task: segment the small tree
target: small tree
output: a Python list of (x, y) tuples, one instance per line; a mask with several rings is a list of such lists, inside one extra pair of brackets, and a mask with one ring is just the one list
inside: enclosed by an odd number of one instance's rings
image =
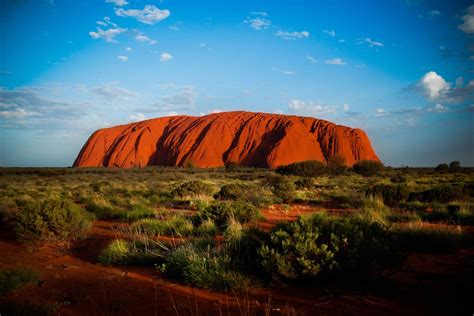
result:
[(442, 163), (438, 165), (435, 169), (436, 171), (440, 172), (444, 172), (449, 170), (449, 165), (445, 163)]
[(452, 161), (449, 166), (449, 169), (452, 171), (457, 171), (461, 169), (461, 165), (460, 161)]

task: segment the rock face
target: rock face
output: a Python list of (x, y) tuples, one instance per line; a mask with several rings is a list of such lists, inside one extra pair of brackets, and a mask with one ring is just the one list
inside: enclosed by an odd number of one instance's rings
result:
[(74, 163), (74, 167), (141, 167), (150, 165), (181, 166), (191, 163), (198, 167), (215, 167), (222, 166), (227, 162), (234, 162), (241, 165), (272, 168), (300, 161), (311, 160), (325, 161), (333, 155), (341, 155), (345, 157), (345, 162), (349, 166), (360, 160), (372, 160), (379, 161), (364, 131), (334, 124), (330, 122), (309, 117), (304, 117), (248, 112), (225, 112), (198, 117), (186, 116), (175, 116), (152, 119), (98, 130), (92, 134), (80, 152)]

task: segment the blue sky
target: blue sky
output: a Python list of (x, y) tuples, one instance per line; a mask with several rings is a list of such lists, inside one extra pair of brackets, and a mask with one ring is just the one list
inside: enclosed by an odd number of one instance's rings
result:
[(70, 166), (89, 135), (98, 128), (161, 116), (178, 114), (201, 115), (219, 111), (244, 110), (310, 116), (366, 130), (380, 159), (387, 165), (433, 166), (459, 159), (465, 166), (474, 166), (474, 3), (467, 1), (430, 1), (416, 0), (384, 1), (185, 1), (95, 0), (85, 1), (35, 0), (13, 1), (3, 0), (0, 7), (0, 166)]

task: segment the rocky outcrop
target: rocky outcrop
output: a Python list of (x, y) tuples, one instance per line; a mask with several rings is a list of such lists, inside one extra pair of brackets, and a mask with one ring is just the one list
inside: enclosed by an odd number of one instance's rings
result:
[(348, 167), (360, 160), (372, 160), (379, 161), (364, 131), (343, 126), (315, 118), (239, 111), (212, 114), (198, 117), (186, 116), (174, 116), (152, 119), (98, 130), (92, 134), (85, 144), (74, 162), (74, 167), (141, 167), (150, 165), (183, 166), (190, 162), (197, 167), (215, 167), (222, 166), (227, 162), (235, 162), (241, 165), (274, 168), (278, 166), (306, 160), (314, 160), (325, 161), (333, 155), (342, 155)]

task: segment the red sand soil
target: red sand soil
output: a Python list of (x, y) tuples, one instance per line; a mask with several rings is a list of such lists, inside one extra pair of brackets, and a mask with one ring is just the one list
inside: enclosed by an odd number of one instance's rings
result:
[(364, 131), (334, 124), (330, 122), (309, 117), (292, 116), (238, 111), (218, 113), (199, 117), (185, 116), (175, 116), (152, 119), (98, 130), (92, 134), (80, 152), (74, 163), (74, 167), (141, 167), (150, 165), (181, 166), (191, 163), (198, 167), (221, 167), (227, 162), (233, 162), (247, 166), (272, 168), (300, 161), (311, 160), (323, 161), (335, 155), (344, 156), (346, 165), (351, 166), (359, 160), (370, 160), (379, 161)]
[[(465, 302), (467, 280), (472, 280), (474, 249), (464, 250), (457, 254), (439, 255), (414, 254), (409, 256), (403, 267), (390, 277), (390, 285), (365, 291), (343, 291), (321, 287), (309, 286), (288, 287), (273, 289), (254, 287), (243, 293), (219, 293), (190, 287), (167, 280), (154, 268), (140, 267), (111, 267), (98, 264), (97, 257), (102, 249), (120, 234), (120, 223), (108, 221), (94, 221), (88, 238), (67, 247), (60, 245), (28, 246), (14, 242), (4, 233), (0, 234), (0, 269), (18, 266), (28, 266), (40, 272), (40, 281), (38, 285), (30, 285), (0, 300), (56, 305), (60, 315), (408, 315), (454, 315), (470, 309)], [(280, 205), (262, 211), (269, 227), (281, 220), (295, 220), (298, 215), (319, 211), (315, 206), (295, 205), (288, 208)]]

